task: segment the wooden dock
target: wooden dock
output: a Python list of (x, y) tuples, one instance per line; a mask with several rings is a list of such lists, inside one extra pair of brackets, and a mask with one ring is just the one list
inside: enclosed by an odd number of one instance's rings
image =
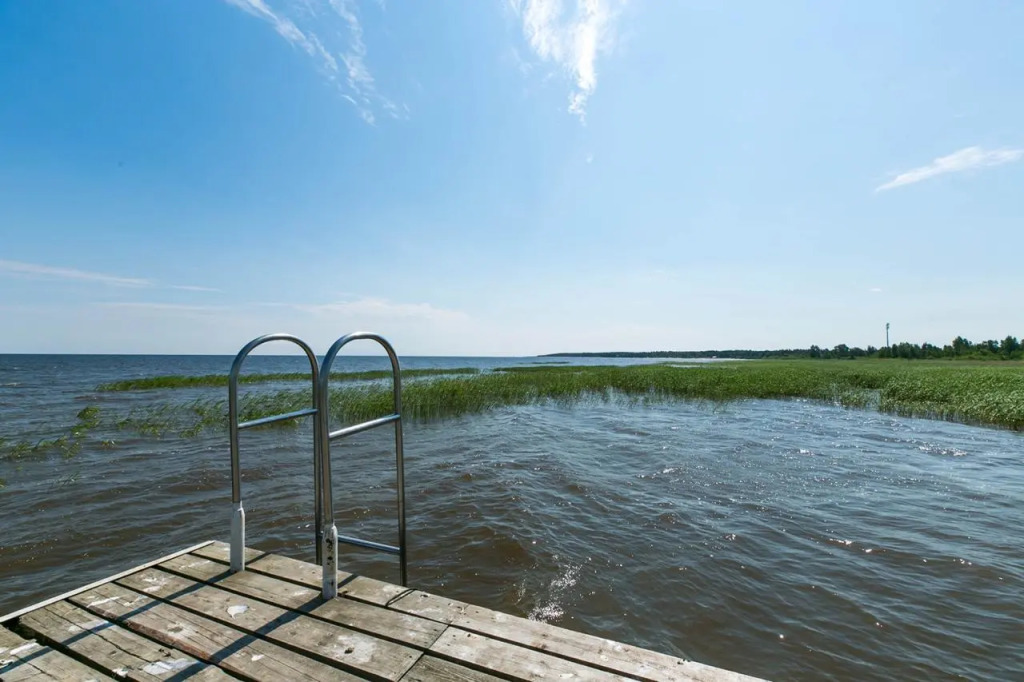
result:
[(650, 681), (753, 682), (751, 677), (368, 578), (339, 572), (339, 597), (326, 602), (320, 597), (321, 569), (314, 564), (248, 549), (246, 571), (228, 572), (228, 545), (216, 541), (199, 545), (0, 618), (0, 680), (7, 682), (54, 680), (137, 680), (175, 682), (182, 680), (381, 680), (411, 682), (495, 682), (511, 680), (645, 680)]

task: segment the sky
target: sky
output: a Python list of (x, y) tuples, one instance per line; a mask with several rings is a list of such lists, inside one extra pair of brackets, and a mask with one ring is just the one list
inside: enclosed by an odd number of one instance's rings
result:
[(894, 341), (946, 343), (959, 333), (973, 340), (1024, 335), (1024, 41), (1024, 2), (994, 1), (531, 0), (89, 0), (0, 0), (0, 353), (232, 353), (257, 334), (289, 331), (322, 352), (340, 335), (363, 329), (384, 334), (402, 355), (527, 355), (565, 351), (624, 351), (884, 345), (887, 321)]

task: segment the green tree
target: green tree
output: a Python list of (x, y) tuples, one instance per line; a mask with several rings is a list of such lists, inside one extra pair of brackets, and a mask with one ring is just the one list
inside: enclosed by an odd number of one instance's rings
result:
[(963, 355), (970, 351), (972, 347), (972, 343), (962, 336), (958, 336), (952, 341), (953, 355), (958, 356)]
[(1009, 334), (1000, 344), (1000, 350), (1003, 355), (1008, 358), (1021, 348), (1020, 343), (1017, 338)]

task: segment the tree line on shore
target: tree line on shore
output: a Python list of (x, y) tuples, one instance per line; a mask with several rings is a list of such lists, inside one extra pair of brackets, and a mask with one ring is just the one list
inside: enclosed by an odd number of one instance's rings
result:
[(794, 358), (833, 359), (878, 358), (996, 360), (1024, 360), (1024, 343), (1015, 336), (1009, 335), (1001, 340), (987, 340), (975, 343), (962, 336), (957, 336), (952, 342), (941, 347), (927, 342), (920, 344), (902, 342), (879, 348), (869, 345), (866, 349), (839, 344), (831, 348), (825, 348), (813, 345), (806, 349), (749, 350), (745, 349), (721, 350), (576, 353), (563, 352), (545, 355), (540, 357), (629, 357), (662, 358), (777, 359)]

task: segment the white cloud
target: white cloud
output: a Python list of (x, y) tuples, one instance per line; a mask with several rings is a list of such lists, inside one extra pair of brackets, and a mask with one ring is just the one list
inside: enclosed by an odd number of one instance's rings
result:
[(229, 306), (197, 305), (157, 302), (97, 302), (92, 304), (106, 308), (133, 310), (147, 312), (172, 313), (188, 313), (219, 314), (231, 310)]
[(289, 19), (276, 13), (262, 0), (224, 0), (229, 4), (239, 8), (253, 16), (263, 19), (272, 25), (276, 32), (291, 44), (299, 46), (312, 56), (318, 53), (316, 46), (320, 44), (314, 35), (308, 37)]
[(346, 71), (348, 87), (355, 94), (356, 99), (348, 95), (347, 99), (355, 104), (364, 120), (371, 125), (375, 123), (375, 117), (371, 105), (375, 99), (392, 117), (397, 118), (395, 105), (389, 100), (377, 93), (374, 79), (365, 62), (367, 51), (363, 36), (363, 30), (358, 18), (356, 3), (352, 0), (329, 0), (331, 8), (344, 22), (347, 27), (349, 35), (349, 47), (341, 56)]
[(524, 36), (534, 53), (543, 61), (554, 63), (568, 72), (576, 88), (570, 93), (568, 110), (585, 120), (587, 102), (597, 87), (597, 58), (599, 53), (608, 51), (614, 43), (616, 18), (625, 0), (575, 0), (575, 12), (566, 13), (563, 0), (510, 0), (512, 8), (521, 19)]
[[(377, 110), (381, 109), (394, 118), (400, 118), (398, 107), (377, 91), (375, 80), (366, 63), (367, 51), (356, 0), (281, 0), (287, 9), (273, 9), (263, 0), (224, 0), (229, 4), (267, 22), (289, 43), (302, 49), (315, 60), (327, 79), (340, 89), (344, 98), (355, 106), (360, 116), (369, 124), (375, 124)], [(378, 9), (383, 12), (384, 4), (378, 4)], [(343, 73), (344, 81), (338, 78)]]
[(427, 303), (397, 303), (378, 298), (363, 298), (358, 300), (320, 304), (291, 304), (294, 309), (317, 315), (326, 315), (377, 320), (382, 319), (414, 319), (436, 321), (452, 321), (469, 319), (463, 312), (439, 308)]
[(148, 287), (153, 286), (153, 281), (139, 278), (131, 278), (67, 268), (5, 260), (0, 260), (0, 273), (41, 278), (86, 281), (121, 287)]
[(1024, 149), (1006, 149), (986, 150), (976, 145), (955, 152), (946, 156), (937, 158), (929, 164), (897, 174), (893, 179), (877, 187), (875, 191), (884, 191), (919, 182), (944, 174), (996, 166), (1021, 160), (1024, 156)]
[[(91, 282), (112, 286), (139, 288), (160, 286), (157, 282), (148, 279), (138, 278), (132, 278), (62, 267), (6, 260), (0, 260), (0, 274), (5, 274), (24, 277)], [(170, 289), (199, 292), (219, 292), (219, 289), (193, 285), (169, 285)]]
[(198, 292), (214, 292), (218, 293), (222, 290), (215, 288), (192, 285), (172, 285), (170, 288), (178, 290)]

